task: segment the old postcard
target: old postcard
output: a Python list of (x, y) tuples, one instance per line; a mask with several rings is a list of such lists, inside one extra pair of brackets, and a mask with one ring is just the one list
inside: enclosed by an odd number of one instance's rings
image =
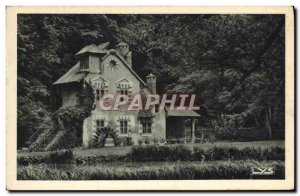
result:
[(294, 190), (294, 16), (293, 7), (7, 7), (7, 190)]

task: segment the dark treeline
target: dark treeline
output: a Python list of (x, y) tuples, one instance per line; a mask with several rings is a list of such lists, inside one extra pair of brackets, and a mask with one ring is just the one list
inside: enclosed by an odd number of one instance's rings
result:
[(285, 58), (284, 15), (46, 15), (18, 15), (18, 142), (20, 146), (33, 133), (42, 126), (47, 126), (51, 113), (51, 104), (52, 84), (77, 62), (73, 55), (86, 45), (110, 42), (110, 48), (122, 41), (127, 42), (133, 52), (133, 68), (143, 78), (151, 72), (157, 75), (159, 93), (168, 92), (195, 93), (201, 98), (201, 109), (205, 111), (213, 111), (222, 115), (214, 122), (214, 126), (225, 126), (223, 122), (229, 119), (240, 126), (254, 126), (265, 129), (269, 134), (271, 140), (273, 136), (273, 130), (284, 128), (284, 68)]

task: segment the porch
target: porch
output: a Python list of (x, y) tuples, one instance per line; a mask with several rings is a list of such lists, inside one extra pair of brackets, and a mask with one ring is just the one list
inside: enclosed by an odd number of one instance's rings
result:
[(174, 138), (186, 138), (184, 139), (191, 138), (193, 142), (195, 138), (195, 132), (199, 124), (198, 124), (200, 116), (199, 114), (193, 111), (187, 111), (169, 110), (167, 114), (166, 123), (166, 137), (167, 139)]

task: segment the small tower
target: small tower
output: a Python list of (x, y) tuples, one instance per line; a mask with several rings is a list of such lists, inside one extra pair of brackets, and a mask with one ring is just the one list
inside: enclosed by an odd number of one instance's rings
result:
[(151, 93), (156, 94), (156, 76), (154, 74), (150, 73), (146, 78), (147, 78), (147, 85), (149, 88), (151, 92)]
[(122, 56), (129, 66), (131, 69), (132, 67), (132, 52), (129, 51), (129, 45), (127, 43), (123, 42), (119, 43), (116, 47), (116, 51)]
[(122, 42), (120, 43), (116, 46), (116, 48), (117, 52), (123, 56), (124, 58), (126, 56), (129, 51), (129, 47), (127, 43)]

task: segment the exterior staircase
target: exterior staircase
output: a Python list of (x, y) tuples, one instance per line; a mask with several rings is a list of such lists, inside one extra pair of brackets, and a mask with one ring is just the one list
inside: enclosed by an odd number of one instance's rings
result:
[(32, 136), (31, 136), (29, 141), (27, 142), (31, 145), (29, 145), (29, 149), (33, 151), (41, 151), (45, 150), (45, 149), (51, 142), (55, 137), (58, 134), (59, 130), (57, 129), (58, 125), (57, 126), (49, 130), (50, 129), (39, 130)]
[(51, 132), (47, 137), (41, 146), (41, 149), (45, 150), (45, 149), (51, 142), (54, 138), (56, 136), (57, 132), (55, 130)]
[(26, 143), (26, 147), (28, 147), (35, 141), (36, 141), (39, 136), (44, 130), (43, 129), (39, 129), (34, 133), (33, 133), (27, 141)]
[(64, 137), (65, 137), (66, 133), (65, 131), (59, 131), (52, 137), (48, 137), (51, 138), (52, 138), (49, 142), (45, 147), (44, 150), (47, 151), (55, 149), (57, 149), (57, 148), (61, 142)]

